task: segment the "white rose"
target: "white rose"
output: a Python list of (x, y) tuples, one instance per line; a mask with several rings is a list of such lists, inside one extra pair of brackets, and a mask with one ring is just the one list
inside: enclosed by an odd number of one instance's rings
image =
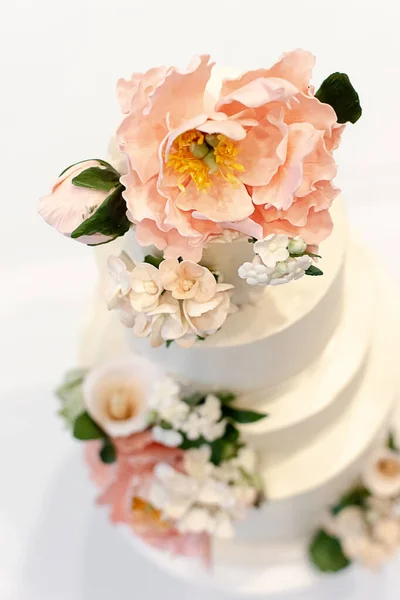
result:
[(131, 303), (134, 310), (138, 312), (148, 312), (154, 309), (158, 306), (160, 296), (163, 290), (160, 277), (159, 270), (152, 265), (145, 263), (141, 263), (132, 270), (131, 275), (131, 290), (129, 297)]

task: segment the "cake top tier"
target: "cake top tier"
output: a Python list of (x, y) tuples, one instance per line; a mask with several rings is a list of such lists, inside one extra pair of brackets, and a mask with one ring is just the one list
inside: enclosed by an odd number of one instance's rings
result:
[(186, 69), (160, 66), (118, 81), (117, 93), (123, 119), (116, 133), (117, 161), (91, 160), (74, 164), (61, 174), (50, 194), (41, 200), (41, 213), (44, 219), (64, 234), (90, 245), (103, 244), (127, 233), (128, 246), (133, 244), (133, 231), (137, 246), (153, 248), (149, 253), (135, 253), (134, 263), (125, 257), (111, 256), (108, 263), (110, 282), (105, 293), (108, 307), (117, 310), (124, 325), (132, 327), (136, 337), (150, 337), (152, 346), (174, 343), (186, 347), (217, 333), (231, 313), (263, 293), (262, 288), (290, 283), (307, 275), (318, 276), (323, 274), (317, 262), (319, 244), (330, 235), (333, 225), (330, 208), (339, 191), (332, 183), (337, 168), (333, 156), (347, 122), (355, 122), (361, 114), (358, 96), (345, 73), (334, 73), (324, 81), (316, 92), (311, 80), (315, 59), (310, 52), (298, 49), (283, 55), (275, 65), (228, 77), (205, 55), (194, 58)]

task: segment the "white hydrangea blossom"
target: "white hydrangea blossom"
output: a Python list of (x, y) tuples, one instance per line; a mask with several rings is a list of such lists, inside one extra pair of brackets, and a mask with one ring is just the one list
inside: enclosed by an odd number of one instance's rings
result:
[(165, 429), (157, 425), (152, 428), (152, 436), (155, 441), (166, 446), (171, 447), (177, 447), (181, 444), (183, 440), (183, 436), (180, 432), (173, 429)]
[(172, 379), (167, 377), (155, 386), (153, 394), (150, 399), (149, 403), (151, 410), (155, 411), (160, 419), (167, 422), (176, 430), (180, 430), (188, 417), (191, 408), (182, 400), (180, 398), (180, 386)]
[[(281, 285), (293, 280), (297, 280), (303, 276), (312, 263), (312, 258), (307, 255), (292, 256), (287, 249), (286, 259), (275, 262), (274, 266), (268, 266), (274, 262), (267, 251), (259, 252), (254, 258), (252, 262), (246, 262), (238, 268), (238, 275), (250, 285), (266, 286), (269, 285)], [(300, 238), (294, 238), (287, 243), (289, 247), (292, 242), (294, 242), (293, 246), (294, 254), (298, 254), (306, 248), (304, 241)], [(264, 243), (264, 240), (254, 243), (255, 251), (258, 243)], [(273, 257), (275, 259), (279, 251), (275, 251)], [(269, 263), (269, 265), (263, 262), (265, 258)], [(288, 240), (287, 236), (280, 236), (285, 238)], [(282, 252), (280, 256), (286, 255)], [(283, 244), (282, 238), (280, 243)], [(266, 237), (271, 238), (271, 236)]]
[(128, 295), (131, 289), (131, 282), (130, 273), (127, 269), (125, 262), (120, 258), (116, 256), (110, 255), (107, 260), (107, 267), (108, 275), (103, 293), (109, 310), (118, 308), (120, 300)]
[(207, 441), (211, 442), (223, 436), (226, 428), (226, 420), (222, 418), (221, 401), (215, 396), (211, 394), (206, 397), (204, 404), (192, 408), (190, 414), (182, 424), (181, 430), (185, 433), (189, 440), (195, 440), (203, 436)]
[(270, 268), (263, 264), (260, 257), (256, 256), (252, 262), (246, 262), (241, 265), (238, 270), (238, 274), (240, 278), (244, 279), (248, 285), (255, 286), (262, 286), (267, 285), (270, 279), (270, 274), (275, 270), (272, 268)]
[[(184, 473), (176, 471), (171, 465), (159, 464), (154, 469), (154, 479), (149, 490), (149, 502), (159, 510), (164, 518), (173, 519), (178, 530), (182, 532), (205, 532), (220, 538), (228, 538), (233, 536), (233, 520), (244, 517), (247, 509), (254, 504), (257, 496), (257, 487), (248, 483), (252, 473), (245, 472), (244, 464), (252, 469), (256, 468), (255, 456), (245, 448), (241, 449), (237, 458), (226, 461), (217, 467), (210, 462), (211, 452), (209, 445), (200, 448), (187, 450), (184, 456)], [(231, 473), (229, 480), (223, 475), (228, 463)]]
[(276, 268), (277, 263), (285, 261), (289, 256), (288, 243), (289, 245), (289, 236), (282, 234), (270, 234), (263, 239), (254, 243), (254, 252), (259, 255), (264, 265), (270, 268)]

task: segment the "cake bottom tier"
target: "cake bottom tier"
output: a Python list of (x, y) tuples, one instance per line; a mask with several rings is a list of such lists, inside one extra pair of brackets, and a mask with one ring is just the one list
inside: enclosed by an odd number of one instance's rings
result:
[[(180, 577), (189, 578), (196, 583), (244, 594), (265, 594), (304, 586), (316, 579), (306, 560), (306, 548), (313, 531), (318, 528), (328, 509), (348, 487), (354, 484), (370, 454), (382, 443), (394, 418), (398, 381), (396, 351), (399, 331), (398, 298), (389, 281), (368, 256), (367, 250), (355, 242), (349, 248), (347, 281), (345, 292), (348, 296), (356, 295), (364, 321), (357, 324), (361, 331), (369, 329), (364, 341), (367, 347), (359, 356), (362, 360), (354, 382), (345, 389), (346, 401), (332, 423), (327, 423), (305, 443), (280, 459), (267, 449), (262, 452), (263, 474), (268, 501), (261, 508), (251, 510), (245, 521), (236, 525), (236, 538), (226, 541), (215, 540), (213, 547), (214, 574), (205, 574), (194, 561), (167, 556), (144, 545), (127, 531), (131, 543), (163, 568)], [(81, 356), (83, 364), (92, 364), (102, 358), (128, 350), (117, 327), (107, 327), (106, 314), (97, 308), (83, 340)], [(363, 312), (363, 296), (373, 299), (368, 310)], [(338, 347), (333, 361), (348, 349)], [(299, 387), (299, 402), (307, 402)], [(356, 285), (351, 285), (353, 272), (357, 279)], [(346, 305), (351, 306), (351, 298), (347, 297)], [(269, 493), (269, 481), (274, 482)], [(340, 368), (336, 377), (341, 378)]]

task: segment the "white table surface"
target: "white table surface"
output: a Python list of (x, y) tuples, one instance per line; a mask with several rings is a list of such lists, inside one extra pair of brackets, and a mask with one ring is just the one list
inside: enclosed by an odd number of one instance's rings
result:
[[(128, 543), (109, 526), (103, 513), (93, 508), (94, 491), (87, 481), (78, 444), (73, 442), (56, 416), (57, 403), (51, 392), (66, 368), (75, 364), (79, 333), (96, 277), (91, 250), (59, 236), (36, 217), (37, 199), (47, 191), (56, 174), (76, 160), (104, 156), (109, 136), (119, 119), (114, 93), (116, 79), (161, 63), (184, 65), (195, 51), (209, 51), (218, 62), (246, 68), (268, 65), (283, 51), (302, 46), (317, 54), (316, 83), (335, 70), (348, 71), (360, 94), (364, 110), (362, 121), (347, 131), (337, 157), (341, 167), (337, 181), (344, 191), (351, 221), (382, 258), (390, 275), (400, 280), (399, 241), (400, 110), (400, 39), (398, 32), (400, 9), (398, 2), (287, 0), (279, 3), (268, 0), (188, 0), (184, 1), (86, 0), (3, 0), (0, 22), (0, 170), (1, 184), (0, 293), (0, 600), (144, 600), (204, 598), (205, 593), (170, 578), (130, 551)], [(400, 593), (400, 559), (378, 575), (351, 571), (297, 596), (296, 600), (398, 600)]]

